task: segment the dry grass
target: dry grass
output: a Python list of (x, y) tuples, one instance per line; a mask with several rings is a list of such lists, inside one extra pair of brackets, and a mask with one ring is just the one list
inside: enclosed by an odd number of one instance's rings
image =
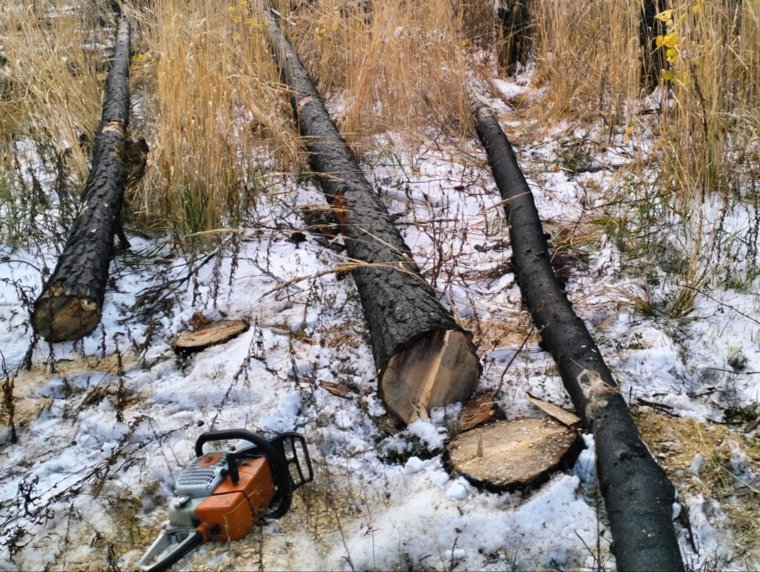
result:
[(760, 54), (756, 48), (760, 43), (760, 10), (755, 2), (732, 0), (696, 3), (675, 0), (672, 5), (673, 15), (668, 21), (668, 28), (675, 44), (675, 52), (671, 66), (672, 79), (665, 82), (669, 89), (659, 133), (658, 147), (661, 151), (663, 183), (682, 191), (686, 201), (703, 200), (708, 193), (737, 193), (755, 178), (760, 152), (757, 139), (760, 134)]
[[(659, 41), (668, 49), (668, 70), (662, 70), (658, 90), (650, 99), (641, 76), (640, 19), (642, 3), (604, 0), (588, 4), (565, 1), (535, 0), (535, 84), (546, 88), (546, 96), (528, 112), (552, 126), (559, 119), (569, 119), (573, 124), (605, 125), (599, 140), (603, 144), (623, 139), (644, 141), (633, 164), (619, 172), (617, 188), (607, 199), (621, 206), (615, 211), (619, 235), (627, 240), (632, 258), (653, 261), (678, 253), (678, 269), (666, 269), (676, 287), (662, 305), (667, 315), (678, 317), (691, 313), (697, 292), (718, 280), (741, 284), (750, 283), (758, 273), (756, 230), (749, 225), (745, 233), (728, 236), (723, 226), (743, 202), (758, 208), (757, 180), (760, 173), (760, 37), (760, 12), (756, 2), (741, 0), (667, 0), (659, 21), (664, 31)], [(747, 253), (729, 262), (725, 256), (733, 251)], [(709, 203), (718, 206), (717, 213), (704, 208)], [(642, 299), (641, 308), (652, 301)]]
[[(678, 489), (680, 495), (687, 497), (701, 494), (718, 500), (725, 511), (735, 536), (734, 545), (743, 547), (744, 553), (738, 555), (738, 559), (751, 563), (760, 551), (760, 522), (756, 514), (760, 491), (755, 484), (747, 484), (734, 474), (730, 461), (733, 447), (737, 447), (748, 456), (750, 468), (756, 473), (759, 469), (760, 449), (757, 442), (745, 432), (722, 425), (705, 425), (693, 420), (668, 417), (648, 411), (640, 411), (637, 415), (637, 424), (641, 429), (643, 438), (652, 448)], [(696, 455), (701, 455), (704, 459), (697, 475), (690, 471)]]
[(590, 3), (565, 0), (533, 0), (536, 61), (535, 84), (549, 88), (546, 99), (541, 104), (547, 121), (556, 121), (558, 117), (593, 118), (602, 117), (607, 123), (616, 124), (625, 118), (627, 104), (639, 95), (639, 59), (640, 51), (638, 35), (639, 11), (636, 2), (623, 2), (616, 0), (602, 0)]
[(340, 102), (339, 117), (342, 131), (356, 145), (364, 135), (387, 131), (399, 132), (415, 141), (430, 127), (460, 136), (470, 131), (470, 118), (466, 92), (467, 76), (477, 67), (467, 58), (468, 51), (492, 32), (493, 22), (489, 1), (454, 2), (447, 0), (369, 2), (338, 0), (319, 0), (300, 10), (293, 12), (288, 33), (297, 38), (297, 48), (311, 74), (316, 78), (323, 93), (334, 97)]
[[(604, 0), (592, 3), (533, 0), (534, 84), (546, 88), (544, 98), (533, 103), (531, 112), (549, 126), (559, 119), (605, 124), (609, 137), (646, 132), (653, 146), (637, 168), (657, 171), (656, 200), (647, 195), (639, 202), (646, 210), (654, 201), (664, 213), (683, 217), (712, 192), (733, 200), (757, 200), (760, 118), (760, 11), (751, 0), (670, 0), (678, 57), (671, 65), (672, 78), (661, 81), (662, 102), (656, 114), (643, 114), (646, 104), (640, 76), (639, 2)], [(270, 55), (261, 14), (267, 2), (187, 0), (125, 1), (135, 29), (132, 71), (134, 99), (133, 136), (145, 136), (151, 147), (146, 178), (128, 197), (132, 217), (144, 227), (171, 230), (179, 243), (205, 244), (215, 229), (237, 227), (278, 172), (299, 172), (304, 166), (286, 97)], [(401, 134), (410, 146), (441, 132), (459, 138), (472, 136), (466, 88), (469, 79), (491, 77), (500, 48), (491, 0), (388, 0), (279, 0), (274, 4), (286, 15), (286, 29), (329, 102), (342, 131), (357, 150), (373, 143), (372, 135), (389, 131)], [(69, 9), (63, 0), (27, 1), (20, 6), (3, 8), (0, 49), (8, 61), (0, 74), (0, 197), (16, 226), (3, 234), (21, 233), (20, 218), (32, 219), (41, 197), (20, 205), (12, 197), (30, 197), (37, 191), (15, 162), (19, 141), (32, 141), (47, 152), (51, 172), (62, 171), (64, 181), (81, 183), (87, 171), (88, 145), (99, 116), (104, 70), (103, 51), (88, 49), (95, 43), (110, 46), (110, 32), (104, 29), (109, 7), (105, 0), (85, 0), (81, 8)], [(687, 217), (685, 242), (691, 250), (685, 276), (691, 286), (702, 284), (705, 253), (713, 252), (701, 217)]]
[(153, 134), (152, 168), (145, 182), (132, 199), (132, 205), (144, 220), (171, 228), (181, 239), (218, 228), (236, 226), (269, 183), (263, 165), (274, 159), (284, 171), (298, 165), (297, 141), (285, 105), (287, 101), (267, 47), (265, 27), (260, 17), (261, 5), (247, 2), (211, 2), (200, 0), (158, 0), (148, 9), (134, 16), (141, 22), (148, 50), (136, 62), (146, 68), (148, 90), (142, 115)]
[(104, 54), (95, 43), (101, 40), (93, 30), (88, 9), (72, 10), (64, 0), (48, 0), (3, 7), (0, 22), (0, 35), (8, 66), (2, 71), (5, 80), (0, 101), (0, 135), (6, 145), (9, 139), (26, 136), (36, 141), (46, 140), (61, 151), (66, 150), (67, 158), (78, 174), (86, 174), (88, 157), (80, 145), (80, 139), (92, 139), (100, 115), (101, 83), (104, 78)]
[(666, 3), (672, 17), (662, 16), (668, 35), (668, 45), (674, 46), (670, 64), (660, 83), (663, 99), (655, 122), (645, 119), (642, 96), (646, 94), (640, 79), (640, 56), (639, 23), (641, 3), (604, 0), (590, 4), (563, 1), (535, 0), (536, 66), (535, 84), (550, 88), (539, 109), (549, 111), (552, 117), (602, 119), (613, 126), (649, 130), (655, 140), (664, 186), (672, 186), (686, 200), (712, 192), (743, 188), (758, 175), (752, 170), (758, 161), (758, 137), (760, 130), (760, 13), (756, 2), (737, 0), (704, 1), (674, 0)]
[(90, 144), (100, 116), (101, 85), (104, 78), (104, 53), (99, 48), (101, 38), (93, 29), (94, 11), (85, 6), (81, 10), (73, 9), (63, 0), (46, 0), (35, 2), (9, 3), (0, 7), (0, 51), (3, 55), (3, 63), (0, 67), (0, 224), (0, 238), (10, 244), (20, 244), (31, 239), (40, 226), (56, 227), (70, 219), (76, 195), (71, 188), (71, 181), (87, 176)]

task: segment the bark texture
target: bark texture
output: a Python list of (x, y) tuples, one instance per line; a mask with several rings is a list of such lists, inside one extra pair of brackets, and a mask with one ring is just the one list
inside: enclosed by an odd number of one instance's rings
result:
[(323, 191), (345, 239), (347, 254), (358, 263), (353, 273), (370, 333), (374, 358), (381, 384), (381, 393), (390, 410), (407, 423), (430, 408), (469, 397), (480, 373), (480, 365), (469, 337), (441, 305), (433, 289), (421, 276), (410, 251), (381, 201), (363, 174), (353, 154), (338, 132), (310, 78), (274, 16), (268, 16), (271, 47), (283, 80), (290, 87), (290, 100), (309, 155), (312, 170), (319, 178)]
[(499, 63), (505, 70), (507, 74), (513, 74), (516, 70), (517, 64), (526, 65), (529, 56), (532, 43), (531, 24), (531, 0), (497, 0), (495, 6), (497, 19), (500, 23), (505, 44), (499, 53)]
[(640, 19), (639, 34), (642, 53), (641, 58), (641, 85), (651, 92), (659, 85), (661, 70), (667, 69), (668, 65), (665, 55), (665, 48), (656, 46), (656, 36), (666, 35), (666, 27), (664, 23), (656, 18), (657, 14), (665, 10), (665, 0), (643, 0)]
[(128, 80), (129, 74), (130, 26), (126, 17), (121, 17), (118, 24), (116, 42), (110, 70), (107, 77), (102, 115), (93, 150), (92, 167), (85, 186), (81, 207), (56, 267), (35, 304), (32, 320), (35, 330), (46, 339), (52, 342), (78, 339), (90, 333), (99, 323), (107, 283), (109, 266), (114, 252), (114, 236), (119, 226), (119, 218), (128, 172), (124, 157), (130, 102)]
[(543, 346), (554, 356), (564, 384), (585, 427), (594, 431), (599, 481), (609, 518), (613, 537), (612, 550), (620, 570), (684, 570), (672, 519), (672, 507), (676, 493), (662, 468), (657, 464), (642, 441), (631, 415), (614, 379), (583, 322), (575, 313), (551, 267), (546, 240), (531, 191), (517, 163), (512, 147), (491, 110), (477, 102), (473, 108), (478, 134), (487, 152), (496, 182), (502, 196), (510, 231), (516, 277), (524, 300), (542, 337)]

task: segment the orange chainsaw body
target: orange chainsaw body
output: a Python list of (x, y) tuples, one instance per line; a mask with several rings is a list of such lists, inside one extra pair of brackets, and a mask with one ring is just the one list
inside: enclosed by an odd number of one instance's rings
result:
[[(249, 533), (262, 511), (269, 506), (275, 495), (275, 485), (270, 465), (265, 458), (256, 458), (239, 464), (239, 481), (234, 485), (229, 476), (214, 490), (213, 494), (204, 499), (195, 510), (195, 515), (200, 524), (197, 529), (203, 536), (205, 541), (225, 541), (241, 539)], [(209, 463), (214, 463), (217, 459), (212, 459)]]
[[(214, 541), (222, 542), (240, 540), (248, 534), (260, 518), (269, 520), (283, 516), (291, 506), (293, 491), (313, 479), (313, 470), (304, 438), (296, 433), (280, 433), (269, 440), (244, 429), (231, 429), (202, 433), (195, 443), (196, 457), (175, 481), (174, 496), (169, 505), (169, 522), (139, 561), (140, 572), (163, 572), (205, 542)], [(234, 439), (246, 441), (251, 445), (238, 450), (203, 453), (203, 445), (209, 442), (228, 441)]]

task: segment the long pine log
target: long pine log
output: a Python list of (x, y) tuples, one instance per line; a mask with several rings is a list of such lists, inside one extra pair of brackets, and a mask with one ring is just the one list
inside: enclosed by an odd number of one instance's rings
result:
[(356, 268), (352, 271), (370, 333), (372, 350), (380, 382), (380, 394), (389, 410), (407, 423), (426, 415), (431, 408), (469, 398), (480, 375), (480, 365), (469, 333), (464, 331), (440, 303), (433, 289), (422, 277), (409, 249), (379, 198), (362, 172), (352, 152), (341, 137), (296, 52), (283, 33), (275, 16), (269, 15), (268, 22), (271, 48), (285, 84), (289, 86), (292, 108), (309, 154), (312, 171), (318, 176), (325, 196), (344, 236), (348, 255), (356, 262)]
[(643, 442), (619, 388), (582, 320), (577, 316), (551, 266), (548, 247), (531, 191), (518, 164), (510, 143), (493, 112), (485, 105), (474, 101), (473, 110), (477, 132), (487, 153), (497, 186), (502, 196), (510, 234), (516, 278), (524, 300), (541, 335), (543, 347), (550, 352), (558, 365), (562, 380), (586, 429), (593, 430), (596, 447), (598, 477), (610, 523), (613, 539), (612, 550), (619, 570), (632, 571), (668, 570), (679, 571), (684, 569), (673, 523), (674, 488)]
[(129, 77), (130, 25), (126, 17), (121, 16), (118, 21), (115, 47), (106, 81), (101, 120), (95, 139), (91, 169), (86, 182), (81, 206), (56, 266), (35, 303), (32, 320), (35, 331), (51, 342), (79, 339), (92, 332), (100, 321), (108, 276), (108, 269), (114, 253), (114, 235), (120, 231), (119, 220), (128, 173), (128, 166), (124, 156), (128, 153), (127, 129), (129, 117), (130, 97), (128, 82)]

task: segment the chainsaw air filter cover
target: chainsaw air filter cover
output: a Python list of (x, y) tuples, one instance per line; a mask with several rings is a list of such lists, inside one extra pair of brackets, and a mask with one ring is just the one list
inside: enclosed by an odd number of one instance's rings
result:
[(189, 466), (182, 472), (176, 482), (175, 491), (176, 496), (185, 496), (193, 498), (210, 495), (226, 477), (228, 464), (226, 456), (219, 452), (206, 454), (193, 460)]

